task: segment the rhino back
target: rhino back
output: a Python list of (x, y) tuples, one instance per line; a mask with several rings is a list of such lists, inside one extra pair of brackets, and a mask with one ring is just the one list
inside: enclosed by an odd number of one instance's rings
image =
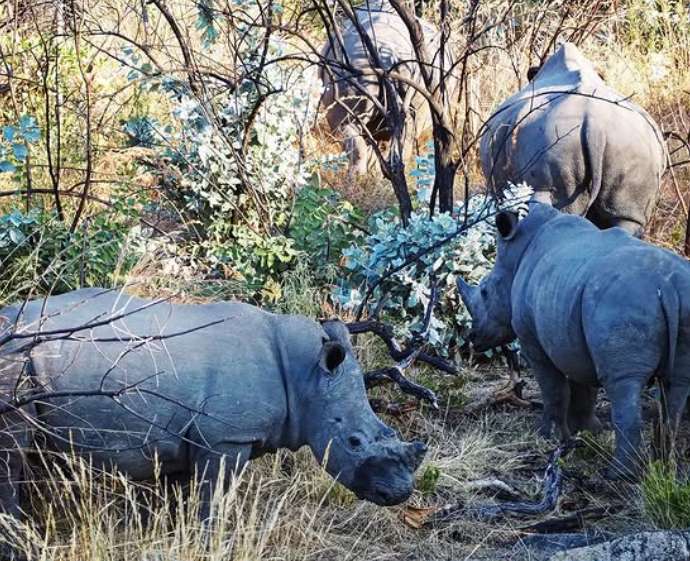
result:
[[(559, 85), (538, 85), (524, 90), (506, 102), (495, 114), (481, 144), (482, 165), (485, 175), (495, 187), (501, 187), (507, 183), (525, 181), (537, 190), (555, 189), (558, 195), (556, 202), (557, 207), (573, 214), (583, 214), (590, 208), (589, 192), (598, 191), (595, 211), (603, 215), (610, 214), (644, 224), (649, 217), (665, 164), (665, 153), (659, 130), (647, 113), (609, 88), (603, 82), (599, 85), (577, 82), (570, 91)], [(593, 185), (593, 177), (598, 178), (598, 185)]]
[[(224, 303), (188, 306), (166, 303), (153, 305), (109, 324), (75, 334), (82, 341), (57, 341), (39, 345), (32, 353), (32, 362), (38, 378), (50, 391), (82, 393), (99, 390), (122, 393), (114, 398), (95, 396), (53, 399), (38, 404), (40, 418), (55, 435), (54, 442), (60, 448), (74, 446), (104, 459), (116, 457), (118, 465), (136, 476), (146, 477), (151, 466), (141, 458), (151, 459), (154, 448), (170, 470), (185, 467), (192, 442), (210, 447), (225, 441), (263, 444), (279, 431), (287, 413), (284, 373), (274, 337), (276, 316), (240, 303)], [(51, 299), (42, 315), (51, 317), (41, 327), (46, 330), (82, 325), (96, 318), (140, 308), (149, 302), (115, 293), (97, 295), (93, 292), (80, 291)], [(41, 301), (28, 305), (24, 322), (36, 321), (41, 314)]]
[[(538, 231), (519, 263), (512, 289), (513, 328), (520, 339), (539, 346), (559, 369), (582, 383), (594, 384), (598, 381), (592, 351), (595, 339), (622, 337), (621, 341), (630, 336), (622, 330), (625, 325), (644, 325), (650, 334), (649, 343), (651, 361), (659, 361), (668, 337), (661, 300), (658, 296), (660, 290), (690, 290), (690, 266), (677, 256), (631, 237), (618, 228), (602, 231), (580, 218), (564, 215), (551, 221)], [(682, 313), (688, 315), (690, 307), (683, 304)], [(669, 277), (676, 279), (669, 284)]]

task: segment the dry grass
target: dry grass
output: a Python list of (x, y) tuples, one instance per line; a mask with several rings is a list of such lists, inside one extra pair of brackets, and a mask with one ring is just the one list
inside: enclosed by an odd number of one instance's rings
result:
[[(441, 472), (435, 487), (428, 493), (416, 492), (404, 507), (382, 508), (359, 500), (324, 473), (306, 448), (295, 454), (284, 452), (254, 460), (224, 495), (218, 493), (213, 500), (218, 522), (210, 531), (203, 530), (198, 519), (199, 503), (195, 488), (157, 482), (146, 484), (133, 483), (120, 474), (99, 471), (80, 458), (36, 457), (33, 462), (38, 483), (26, 486), (24, 499), (30, 515), (22, 524), (0, 516), (0, 531), (26, 550), (28, 559), (45, 561), (124, 560), (150, 561), (314, 559), (325, 560), (362, 559), (372, 560), (501, 559), (522, 559), (520, 546), (506, 546), (520, 538), (520, 529), (526, 522), (515, 518), (490, 524), (472, 519), (455, 520), (416, 530), (406, 526), (401, 518), (405, 507), (429, 507), (461, 501), (486, 502), (492, 498), (478, 495), (467, 482), (483, 478), (500, 478), (515, 487), (529, 500), (540, 500), (542, 477), (548, 450), (555, 444), (536, 438), (532, 428), (538, 412), (507, 407), (488, 410), (472, 418), (450, 408), (438, 414), (417, 412), (402, 419), (386, 418), (406, 439), (425, 438), (430, 450), (418, 476), (430, 465)], [(609, 432), (599, 441), (601, 449), (589, 449), (567, 460), (564, 498), (558, 511), (559, 515), (588, 506), (619, 505), (618, 511), (589, 528), (617, 532), (648, 527), (638, 500), (638, 486), (604, 483), (596, 473), (607, 464), (612, 440)], [(467, 369), (470, 399), (494, 390), (506, 382), (504, 369), (492, 365)], [(378, 345), (363, 337), (358, 343), (358, 353), (374, 364), (382, 359)], [(530, 379), (527, 396), (538, 397), (535, 385)]]

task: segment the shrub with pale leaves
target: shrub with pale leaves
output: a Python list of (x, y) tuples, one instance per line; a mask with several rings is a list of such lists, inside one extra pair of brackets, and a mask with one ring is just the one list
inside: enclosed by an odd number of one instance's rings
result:
[[(481, 194), (469, 197), (466, 209), (463, 203), (458, 206), (452, 216), (448, 213), (431, 216), (424, 204), (413, 214), (408, 227), (404, 229), (399, 221), (389, 210), (374, 216), (370, 225), (371, 234), (360, 244), (351, 246), (344, 251), (346, 275), (336, 290), (336, 297), (345, 308), (353, 310), (365, 305), (367, 313), (373, 313), (383, 298), (387, 299), (380, 313), (382, 318), (395, 323), (399, 337), (408, 337), (420, 331), (434, 284), (439, 287), (440, 292), (427, 336), (427, 342), (439, 355), (448, 356), (453, 349), (464, 345), (471, 318), (457, 295), (455, 280), (458, 275), (471, 282), (477, 282), (491, 271), (495, 256), (495, 229), (493, 217), (501, 208), (524, 208), (533, 190), (523, 184), (505, 190), (500, 202)], [(365, 294), (374, 287), (371, 297), (364, 303)]]

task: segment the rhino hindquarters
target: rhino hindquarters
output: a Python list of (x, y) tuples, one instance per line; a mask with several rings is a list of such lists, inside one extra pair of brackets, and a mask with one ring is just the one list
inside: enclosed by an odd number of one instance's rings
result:
[(599, 389), (598, 387), (586, 386), (570, 381), (570, 403), (568, 411), (568, 427), (572, 435), (584, 430), (596, 433), (600, 431), (602, 427), (601, 423), (595, 413), (596, 400)]

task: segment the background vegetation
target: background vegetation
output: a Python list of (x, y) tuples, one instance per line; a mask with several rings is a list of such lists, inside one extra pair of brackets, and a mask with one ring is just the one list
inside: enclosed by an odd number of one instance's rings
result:
[[(475, 497), (467, 481), (492, 476), (508, 478), (529, 495), (537, 492), (548, 446), (531, 433), (535, 411), (505, 407), (469, 414), (463, 404), (481, 400), (506, 381), (503, 361), (470, 356), (463, 340), (468, 319), (453, 289), (455, 274), (479, 280), (490, 268), (494, 250), (490, 220), (457, 236), (460, 228), (490, 214), (497, 203), (485, 196), (476, 145), (484, 121), (499, 103), (526, 83), (527, 68), (544, 60), (563, 40), (575, 41), (615, 89), (632, 97), (660, 123), (669, 144), (671, 163), (648, 234), (651, 242), (675, 251), (683, 251), (690, 186), (690, 19), (687, 3), (674, 0), (615, 0), (584, 3), (566, 0), (445, 2), (421, 0), (408, 7), (445, 29), (462, 62), (459, 92), (444, 109), (454, 137), (443, 145), (454, 183), (453, 213), (437, 210), (440, 137), (426, 133), (418, 154), (405, 154), (403, 181), (413, 206), (407, 228), (401, 224), (399, 176), (350, 178), (338, 143), (319, 121), (318, 47), (326, 38), (328, 14), (341, 17), (348, 4), (303, 0), (5, 0), (0, 6), (0, 301), (8, 302), (90, 286), (127, 286), (130, 293), (194, 302), (238, 298), (284, 312), (349, 320), (374, 314), (393, 324), (401, 340), (417, 335), (434, 286), (441, 288), (429, 330), (424, 334), (424, 350), (458, 362), (460, 374), (442, 374), (426, 366), (413, 367), (408, 374), (438, 391), (443, 404), (439, 414), (421, 407), (388, 420), (406, 436), (428, 440), (431, 448), (410, 506), (421, 508)], [(135, 486), (117, 475), (103, 473), (70, 458), (57, 469), (37, 466), (38, 483), (30, 493), (30, 516), (21, 525), (3, 517), (0, 522), (31, 559), (202, 559), (491, 558), (507, 539), (521, 536), (518, 522), (498, 525), (462, 520), (416, 530), (404, 524), (400, 508), (382, 509), (360, 502), (329, 480), (303, 451), (295, 457), (281, 454), (255, 462), (227, 496), (216, 498), (223, 523), (212, 535), (202, 533), (194, 514), (194, 502), (175, 501), (175, 488)], [(572, 476), (562, 511), (605, 504), (618, 506), (595, 528), (616, 531), (653, 526), (688, 526), (687, 483), (657, 464), (641, 486), (621, 487)], [(357, 351), (366, 371), (390, 365), (390, 358), (380, 342), (368, 335), (357, 338)], [(570, 459), (574, 473), (592, 473), (607, 463), (606, 440), (583, 463)], [(395, 402), (402, 397), (391, 388), (376, 388), (373, 396)], [(537, 395), (530, 379), (525, 396)], [(419, 251), (449, 239), (420, 257)]]

